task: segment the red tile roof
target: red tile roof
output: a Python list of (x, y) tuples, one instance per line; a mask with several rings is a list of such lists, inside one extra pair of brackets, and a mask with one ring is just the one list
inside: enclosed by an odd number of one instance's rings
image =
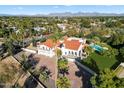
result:
[(59, 41), (57, 41), (56, 46), (59, 47), (61, 46), (59, 45), (63, 44)]
[(78, 50), (81, 44), (79, 41), (80, 40), (66, 40), (64, 41), (65, 47), (65, 48), (73, 50)]
[(53, 48), (54, 46), (53, 40), (51, 39), (47, 39), (46, 41), (41, 44), (49, 47), (49, 48)]
[[(65, 48), (68, 49), (74, 50), (78, 50), (81, 44), (79, 41), (80, 40), (69, 40), (66, 38), (65, 38), (63, 43), (65, 44)], [(50, 48), (53, 48), (55, 45), (52, 39), (47, 39), (45, 42), (41, 43), (41, 44), (46, 46)], [(60, 46), (60, 44), (63, 44), (61, 42), (57, 41), (56, 46)]]
[(63, 39), (66, 40), (68, 39), (68, 36), (64, 36)]

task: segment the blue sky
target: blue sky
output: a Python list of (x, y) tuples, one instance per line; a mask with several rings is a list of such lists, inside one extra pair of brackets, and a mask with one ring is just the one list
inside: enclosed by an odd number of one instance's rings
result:
[(58, 13), (65, 12), (73, 12), (71, 13), (80, 12), (92, 12), (107, 13), (124, 13), (124, 5), (113, 5), (115, 6), (108, 5), (102, 6), (104, 5), (71, 5), (73, 6), (69, 5), (68, 6), (60, 5), (0, 5), (0, 14), (26, 14), (30, 15), (41, 14)]

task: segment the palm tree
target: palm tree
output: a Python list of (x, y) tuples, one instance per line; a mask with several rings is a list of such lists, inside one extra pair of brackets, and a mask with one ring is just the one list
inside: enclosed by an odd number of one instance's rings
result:
[[(56, 72), (55, 73), (56, 73), (55, 82), (57, 80), (57, 76), (58, 76), (58, 70), (57, 67), (58, 67), (58, 57), (57, 57), (57, 48), (56, 47), (57, 40), (58, 39), (56, 35), (53, 35), (52, 39), (54, 44), (54, 49), (55, 49), (55, 56), (56, 56), (56, 67), (55, 68), (57, 69), (55, 70)], [(56, 83), (56, 82), (55, 83)], [(55, 85), (56, 85), (56, 84)]]
[(56, 52), (58, 58), (61, 58), (62, 53), (63, 52), (59, 49), (56, 50), (57, 54)]
[(71, 85), (70, 80), (66, 77), (59, 77), (57, 80), (57, 87), (60, 88), (69, 88)]
[(92, 49), (90, 46), (86, 46), (84, 50), (87, 54), (88, 56), (91, 52), (92, 53), (93, 50)]
[(50, 78), (51, 74), (50, 70), (45, 66), (42, 66), (40, 69), (40, 78), (43, 82), (48, 80)]
[(67, 72), (68, 74), (68, 68), (69, 70), (68, 63), (66, 60), (61, 60), (59, 61), (58, 62), (58, 67), (59, 73), (63, 74), (64, 77)]
[(6, 39), (4, 45), (5, 43), (5, 51), (6, 49), (9, 55), (13, 55), (13, 52), (14, 48), (12, 42), (13, 42), (12, 39)]

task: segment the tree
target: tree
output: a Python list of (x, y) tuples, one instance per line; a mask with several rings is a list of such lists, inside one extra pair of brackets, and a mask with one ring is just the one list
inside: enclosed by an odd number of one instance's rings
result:
[(14, 49), (13, 43), (12, 39), (7, 39), (4, 44), (5, 44), (5, 51), (6, 49), (9, 55), (13, 55)]
[(59, 49), (57, 49), (57, 56), (60, 58), (62, 54), (62, 51)]
[(124, 47), (120, 48), (120, 53), (123, 59), (124, 59)]
[(124, 78), (118, 80), (121, 82), (119, 82), (118, 87), (120, 88), (124, 88)]
[(105, 26), (111, 28), (116, 26), (116, 23), (111, 21), (107, 21), (105, 24)]
[(3, 37), (4, 36), (4, 32), (1, 28), (0, 30), (0, 37)]
[(23, 54), (22, 54), (21, 58), (22, 56), (21, 65), (23, 68), (24, 66), (24, 70), (27, 71), (27, 69), (28, 69), (26, 65), (27, 63), (27, 56)]
[(69, 88), (71, 85), (70, 80), (66, 77), (59, 77), (57, 80), (57, 87), (60, 88)]
[(50, 78), (51, 74), (50, 70), (45, 66), (42, 66), (40, 69), (40, 78), (43, 82), (48, 80)]
[(117, 34), (113, 34), (107, 41), (107, 43), (111, 44), (109, 45), (118, 46), (124, 44), (124, 34), (120, 33), (115, 33)]
[(81, 28), (85, 27), (86, 28), (90, 28), (91, 27), (90, 22), (90, 20), (85, 19), (81, 19), (81, 23), (80, 26)]
[(116, 76), (113, 70), (108, 69), (104, 69), (106, 70), (100, 71), (101, 72), (97, 75), (95, 75), (90, 79), (92, 80), (90, 80), (92, 85), (94, 86), (92, 87), (103, 88), (114, 88), (118, 87), (119, 81), (119, 80)]
[(91, 54), (93, 50), (92, 49), (90, 46), (86, 46), (84, 50), (87, 54), (87, 55)]
[(58, 63), (58, 72), (64, 75), (62, 76), (65, 76), (65, 73), (68, 73), (68, 68), (69, 70), (68, 63), (66, 60), (59, 60)]
[(98, 45), (99, 45), (105, 48), (105, 49), (102, 50), (101, 53), (102, 56), (110, 57), (117, 56), (119, 54), (118, 49), (114, 48), (113, 48), (109, 45), (105, 44), (107, 43), (100, 43), (102, 42), (98, 43)]
[(74, 29), (74, 28), (70, 29), (69, 29), (66, 34), (68, 35), (66, 36), (73, 36), (78, 35), (77, 31), (75, 30)]
[(34, 38), (32, 38), (33, 47), (34, 46), (36, 46), (37, 40)]

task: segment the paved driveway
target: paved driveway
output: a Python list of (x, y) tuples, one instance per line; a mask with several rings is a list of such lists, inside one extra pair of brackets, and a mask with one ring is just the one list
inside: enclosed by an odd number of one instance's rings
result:
[[(25, 52), (23, 52), (23, 51), (15, 55), (15, 57), (16, 59), (21, 60), (22, 58), (21, 59), (22, 54), (24, 54), (29, 58), (31, 58), (32, 60), (32, 58), (36, 60), (37, 60), (38, 64), (37, 62), (36, 68), (37, 66), (38, 68), (42, 66), (46, 66), (51, 72), (51, 76), (49, 81), (50, 83), (50, 87), (55, 87), (55, 80), (54, 82), (55, 78), (55, 67), (56, 63), (55, 65), (56, 62), (55, 57), (50, 58), (43, 55), (39, 55), (35, 54), (31, 55), (31, 53)], [(30, 56), (31, 57), (29, 57), (29, 56)], [(49, 86), (48, 85), (48, 87), (49, 87)]]
[(34, 57), (34, 58), (39, 60), (37, 66), (37, 67), (46, 66), (51, 72), (52, 77), (51, 78), (55, 80), (55, 76), (56, 64), (56, 58), (54, 57), (51, 58), (43, 55), (39, 55), (35, 54)]
[(68, 62), (69, 68), (69, 74), (67, 76), (71, 81), (71, 87), (74, 88), (87, 87), (91, 87), (91, 85), (89, 81), (91, 76), (91, 74), (79, 66), (74, 62)]
[[(84, 69), (79, 66), (74, 62), (68, 62), (69, 68), (69, 74), (67, 76), (71, 81), (71, 87), (74, 88), (80, 88), (81, 87), (86, 88), (91, 87), (91, 86), (90, 82), (89, 82), (92, 75)], [(51, 78), (52, 80), (56, 80), (55, 79), (56, 74), (55, 76), (56, 68), (56, 58), (54, 57), (51, 58), (43, 55), (39, 55), (35, 54), (33, 57), (38, 60), (39, 60), (37, 66), (38, 67), (42, 66), (46, 66), (51, 72), (52, 77)], [(29, 54), (24, 53), (27, 55)]]
[(57, 75), (56, 74), (56, 57), (52, 57), (52, 58), (42, 55), (38, 55), (36, 54), (33, 56), (35, 57), (33, 58), (38, 60), (38, 63), (36, 67), (46, 66), (50, 71), (52, 73), (50, 74), (51, 76), (47, 82), (45, 83), (46, 82), (42, 82), (47, 86), (45, 87), (55, 88), (55, 79)]

